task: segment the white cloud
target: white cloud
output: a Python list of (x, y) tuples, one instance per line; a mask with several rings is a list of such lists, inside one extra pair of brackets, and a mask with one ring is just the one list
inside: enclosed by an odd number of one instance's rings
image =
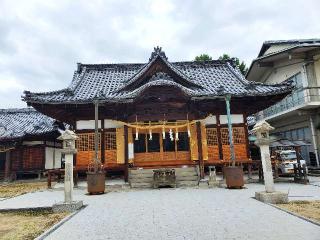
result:
[(1, 86), (0, 90), (0, 94), (2, 93), (6, 93), (10, 91), (23, 91), (24, 86), (16, 80), (14, 79), (1, 79), (1, 75), (0, 77), (0, 86)]
[(296, 1), (287, 0), (279, 1), (274, 0), (262, 1), (248, 0), (244, 1), (232, 0), (227, 1), (155, 0), (141, 1), (117, 0), (93, 0), (89, 1), (39, 0), (20, 1), (2, 0), (0, 4), (0, 108), (25, 105), (20, 99), (23, 90), (40, 91), (56, 90), (67, 86), (70, 82), (77, 62), (91, 63), (108, 62), (146, 62), (154, 46), (158, 45), (162, 46), (170, 60), (174, 61), (185, 60), (191, 60), (198, 54), (207, 53), (216, 58), (224, 53), (228, 53), (246, 61), (247, 65), (256, 56), (263, 41), (273, 39), (308, 38), (320, 36), (320, 26), (318, 22), (318, 9), (320, 9), (320, 2), (316, 0)]

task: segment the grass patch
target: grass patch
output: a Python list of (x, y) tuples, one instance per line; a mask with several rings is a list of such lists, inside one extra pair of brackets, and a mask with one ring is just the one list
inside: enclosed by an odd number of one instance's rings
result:
[(25, 211), (21, 212), (8, 212), (0, 213), (0, 240), (18, 239), (17, 240), (21, 239), (26, 240), (35, 238), (41, 234), (55, 224), (60, 221), (65, 217), (70, 214), (66, 212), (62, 213), (54, 213), (51, 211)]
[(320, 201), (292, 201), (286, 204), (277, 204), (277, 206), (281, 208), (297, 214), (304, 217), (308, 218), (317, 222), (320, 224)]
[(0, 184), (0, 198), (8, 198), (17, 196), (23, 194), (40, 190), (48, 188), (47, 187), (47, 183), (45, 182), (33, 182), (21, 183), (16, 182), (12, 183), (4, 183)]

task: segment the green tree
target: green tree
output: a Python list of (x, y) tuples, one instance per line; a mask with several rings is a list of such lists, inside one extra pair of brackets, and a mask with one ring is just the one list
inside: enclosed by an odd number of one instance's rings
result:
[(212, 59), (212, 57), (207, 54), (202, 54), (200, 55), (195, 57), (195, 61), (211, 61)]
[(220, 59), (218, 60), (233, 60), (243, 75), (245, 75), (247, 73), (248, 69), (245, 64), (244, 61), (242, 61), (240, 62), (239, 58), (235, 57), (233, 57), (231, 58), (228, 54), (224, 54), (218, 58)]

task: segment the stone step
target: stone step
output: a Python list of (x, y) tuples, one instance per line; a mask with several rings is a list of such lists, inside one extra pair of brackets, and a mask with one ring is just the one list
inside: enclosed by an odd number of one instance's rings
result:
[(176, 180), (179, 181), (198, 181), (198, 176), (187, 176), (183, 177), (176, 177)]
[(145, 173), (141, 172), (139, 173), (135, 172), (137, 173), (129, 173), (130, 176), (153, 176), (153, 173), (147, 173), (149, 172)]
[(176, 173), (176, 176), (182, 176), (180, 177), (189, 176), (198, 176), (196, 172), (184, 172), (180, 173)]
[(181, 181), (177, 182), (177, 187), (194, 187), (198, 186), (198, 181)]
[[(136, 178), (142, 177), (143, 178), (152, 178), (153, 176), (153, 174), (145, 174), (141, 173), (143, 174), (129, 174), (129, 177)], [(186, 173), (176, 173), (176, 177), (190, 177), (199, 176), (195, 173), (188, 172)]]
[(152, 183), (153, 181), (153, 179), (130, 179), (129, 182), (132, 183)]
[(153, 176), (153, 174), (129, 174), (129, 177), (134, 178), (152, 178)]
[(190, 167), (186, 168), (177, 168), (175, 169), (176, 173), (179, 173), (177, 174), (182, 173), (190, 172), (193, 173), (197, 173), (195, 168), (193, 167)]
[(130, 183), (130, 186), (133, 188), (152, 188), (153, 186), (153, 184), (151, 183)]
[[(140, 173), (153, 173), (153, 170), (156, 170), (154, 169), (129, 169), (129, 173), (133, 174)], [(192, 167), (187, 167), (189, 168), (174, 168), (176, 172), (176, 173), (187, 172), (196, 172), (196, 168)]]
[[(133, 188), (152, 188), (153, 186), (153, 169), (134, 169), (129, 170), (129, 178), (130, 186)], [(190, 167), (186, 168), (175, 168), (177, 186), (186, 187), (193, 187), (198, 186), (198, 175), (195, 167)]]
[[(146, 182), (148, 183), (153, 182), (153, 178), (129, 178), (129, 182), (134, 183), (140, 182), (138, 183)], [(198, 176), (190, 176), (186, 177), (176, 177), (176, 181), (178, 182), (183, 181), (196, 181), (197, 183), (198, 179), (199, 181)]]

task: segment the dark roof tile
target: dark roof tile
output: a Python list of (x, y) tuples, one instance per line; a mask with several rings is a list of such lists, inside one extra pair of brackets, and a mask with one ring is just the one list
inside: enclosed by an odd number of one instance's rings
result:
[[(35, 93), (25, 92), (24, 101), (32, 103), (53, 103), (57, 104), (62, 103), (78, 104), (91, 102), (98, 96), (103, 97), (104, 102), (123, 102), (130, 101), (140, 93), (145, 88), (156, 85), (173, 85), (180, 88), (188, 95), (192, 98), (202, 97), (216, 97), (226, 93), (230, 94), (237, 97), (250, 96), (260, 96), (275, 95), (281, 93), (287, 93), (291, 91), (292, 87), (287, 84), (267, 85), (248, 81), (244, 77), (232, 62), (219, 60), (200, 62), (168, 62), (160, 47), (152, 56), (149, 62), (144, 64), (80, 64), (75, 72), (71, 83), (68, 88), (57, 91), (42, 93)], [(140, 85), (129, 92), (126, 87), (135, 82), (139, 77), (157, 58), (161, 59), (176, 74), (183, 79), (188, 86), (182, 84), (172, 79), (152, 80), (153, 76), (142, 86)], [(224, 86), (224, 92), (219, 89), (220, 86)]]
[(52, 132), (56, 130), (53, 125), (55, 122), (55, 120), (38, 112), (32, 108), (24, 108), (22, 109), (0, 109), (0, 141), (21, 138), (27, 135), (38, 135)]

